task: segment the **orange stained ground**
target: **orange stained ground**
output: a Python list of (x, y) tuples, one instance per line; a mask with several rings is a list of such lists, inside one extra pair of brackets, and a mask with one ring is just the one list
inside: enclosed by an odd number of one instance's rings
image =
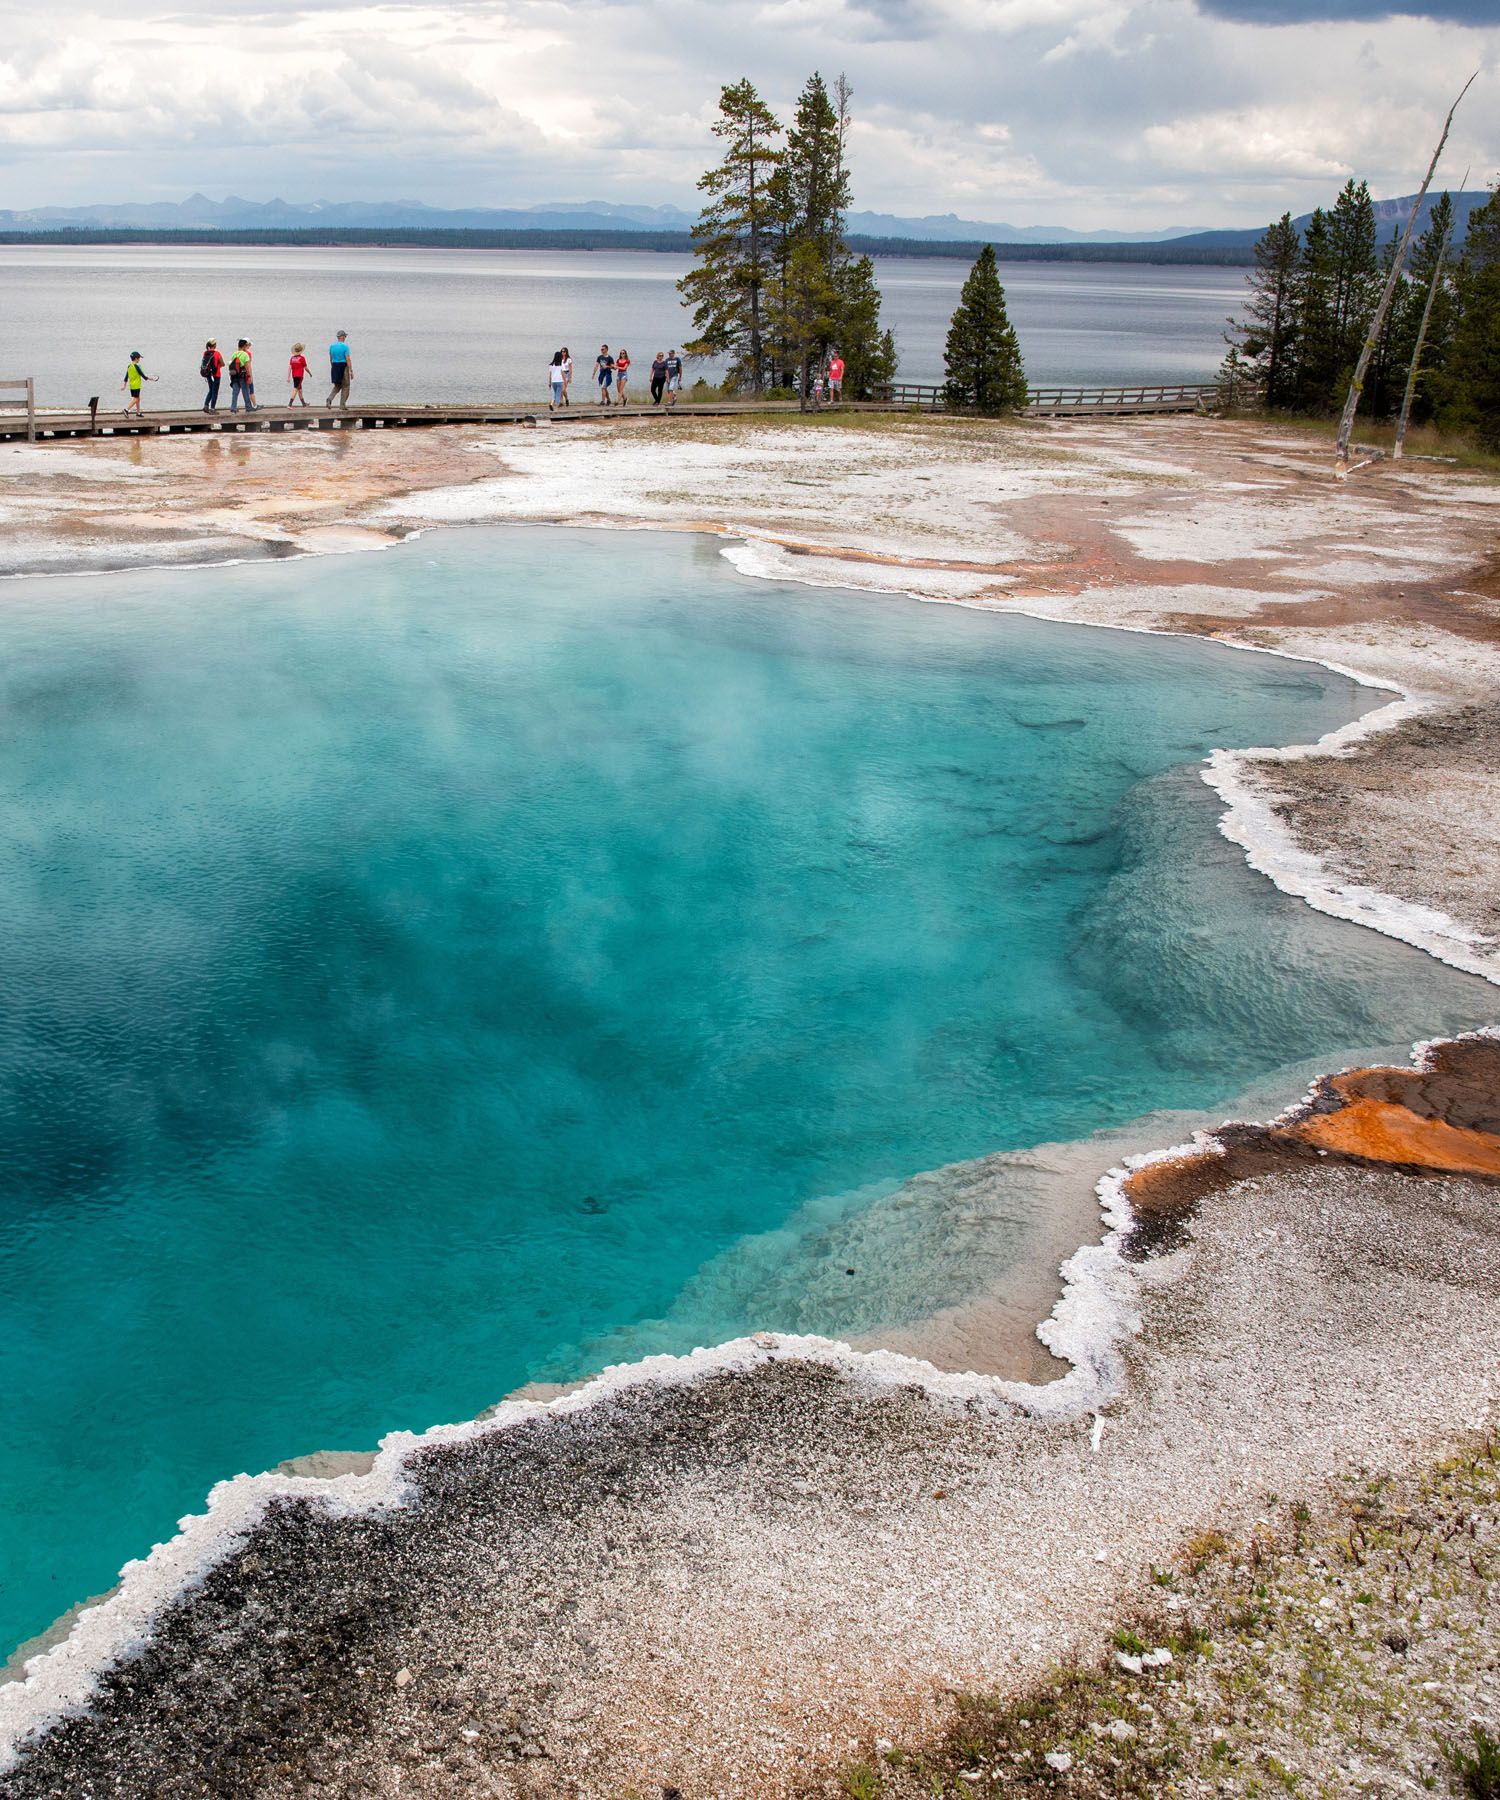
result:
[(1295, 1125), (1288, 1134), (1323, 1148), (1373, 1161), (1414, 1165), (1457, 1173), (1500, 1176), (1500, 1137), (1417, 1115), (1400, 1104), (1362, 1097), (1351, 1099), (1338, 1111), (1311, 1116)]

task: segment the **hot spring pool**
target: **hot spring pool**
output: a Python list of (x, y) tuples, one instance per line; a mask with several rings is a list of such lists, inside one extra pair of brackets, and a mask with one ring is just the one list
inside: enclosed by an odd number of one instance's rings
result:
[[(1479, 1023), (1493, 1011), (1487, 986), (1277, 894), (1215, 832), (1218, 805), (1192, 768), (1210, 747), (1311, 740), (1381, 699), (1313, 666), (1183, 642), (742, 579), (701, 539), (511, 528), (445, 532), (379, 556), (10, 584), (0, 614), (0, 1069), (5, 1145), (0, 1241), (6, 1415), (0, 1493), (0, 1637), (13, 1644), (102, 1586), (230, 1473), (475, 1413), (526, 1379), (583, 1374), (608, 1341), (661, 1350), (787, 1323), (726, 1279), (687, 1324), (673, 1303), (702, 1267), (823, 1202), (857, 1205), (936, 1165), (1110, 1126), (1162, 1107), (1213, 1107), (1289, 1064)], [(1004, 1277), (951, 1256), (890, 1283), (892, 1309)], [(837, 1304), (812, 1300), (795, 1322), (845, 1330)], [(796, 1233), (777, 1241), (784, 1291), (798, 1287)]]

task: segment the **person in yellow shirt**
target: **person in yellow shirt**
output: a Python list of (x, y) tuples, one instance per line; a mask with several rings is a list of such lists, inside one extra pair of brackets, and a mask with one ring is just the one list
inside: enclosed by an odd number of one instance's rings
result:
[(129, 399), (122, 412), (140, 415), (143, 385), (147, 381), (157, 381), (157, 377), (146, 374), (143, 368), (140, 351), (131, 351), (121, 388), (128, 392)]

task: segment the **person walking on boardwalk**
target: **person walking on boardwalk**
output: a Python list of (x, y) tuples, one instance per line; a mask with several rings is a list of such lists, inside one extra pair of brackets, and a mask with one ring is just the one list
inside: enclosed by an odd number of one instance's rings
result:
[(657, 406), (661, 404), (667, 378), (667, 365), (665, 353), (658, 349), (650, 366), (650, 392), (652, 404)]
[(610, 353), (609, 347), (607, 343), (601, 345), (601, 350), (595, 361), (598, 402), (604, 405), (612, 404), (610, 389), (613, 381), (614, 369), (614, 359)]
[(569, 392), (573, 371), (573, 363), (569, 348), (564, 346), (561, 353), (562, 357), (561, 367), (562, 373), (562, 395), (561, 404), (565, 407), (570, 406)]
[(127, 403), (122, 412), (140, 414), (143, 384), (147, 381), (156, 381), (157, 377), (146, 374), (143, 368), (140, 351), (132, 351), (121, 386), (129, 395)]
[(217, 346), (216, 339), (207, 340), (200, 364), (200, 375), (207, 385), (203, 411), (210, 412), (217, 410), (224, 360)]
[(845, 367), (844, 360), (836, 350), (830, 358), (828, 366), (828, 393), (831, 404), (840, 404), (842, 399), (842, 385)]
[(291, 386), (291, 393), (288, 405), (292, 406), (300, 402), (305, 408), (308, 404), (304, 391), (304, 381), (308, 366), (304, 345), (299, 342), (293, 345), (289, 360), (288, 373)]
[(242, 338), (238, 342), (237, 349), (230, 359), (231, 413), (238, 412), (242, 401), (246, 411), (254, 410), (252, 364), (252, 350), (250, 341)]
[(549, 401), (549, 411), (555, 412), (559, 405), (564, 404), (564, 376), (563, 371), (564, 351), (560, 349), (555, 351), (548, 369)]
[(334, 407), (336, 396), (340, 408), (346, 410), (353, 376), (353, 364), (346, 331), (339, 330), (329, 348), (331, 387), (325, 406)]
[(683, 372), (683, 366), (681, 358), (675, 348), (668, 351), (666, 362), (667, 388), (667, 404), (670, 408), (675, 405), (681, 387)]
[(627, 387), (631, 363), (628, 350), (622, 348), (614, 358), (615, 387), (618, 404), (623, 406), (628, 404)]

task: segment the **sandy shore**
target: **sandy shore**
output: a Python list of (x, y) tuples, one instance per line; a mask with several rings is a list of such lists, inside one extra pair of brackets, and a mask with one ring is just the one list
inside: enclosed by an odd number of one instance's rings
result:
[[(1420, 1122), (1387, 1142), (1299, 1124), (1295, 1142), (1257, 1143), (1222, 1181), (1188, 1180), (1190, 1205), (1145, 1262), (1124, 1255), (1132, 1223), (1117, 1183), (1114, 1238), (1079, 1252), (1046, 1340), (1075, 1367), (1044, 1389), (796, 1340), (752, 1341), (675, 1365), (644, 1365), (551, 1407), (508, 1406), (486, 1425), (390, 1443), (373, 1469), (328, 1484), (248, 1477), (217, 1490), (214, 1508), (0, 1697), (0, 1746), (59, 1708), (93, 1698), (0, 1778), (4, 1794), (205, 1794), (789, 1795), (819, 1790), (879, 1737), (939, 1729), (956, 1689), (1013, 1689), (1109, 1617), (1191, 1528), (1251, 1520), (1267, 1491), (1295, 1492), (1352, 1463), (1402, 1469), (1500, 1404), (1500, 1189), (1486, 1162), (1436, 1158), (1423, 1121), (1498, 1138), (1493, 1059), (1476, 1052), (1459, 1105), (1398, 1083), (1323, 1097), (1318, 1118), (1390, 1103)], [(1493, 703), (1500, 671), (1500, 483), (1436, 464), (1381, 465), (1335, 488), (1322, 441), (1256, 426), (1182, 420), (1005, 428), (880, 419), (854, 429), (655, 420), (585, 433), (454, 431), (0, 450), (0, 572), (364, 548), (440, 521), (522, 519), (716, 530), (742, 568), (1132, 628), (1187, 630), (1330, 662), (1393, 688), (1393, 704), (1317, 754), (1238, 755), (1212, 771), (1251, 860), (1293, 891), (1500, 981), (1500, 817)], [(150, 1626), (150, 1644), (90, 1686), (96, 1669)]]

